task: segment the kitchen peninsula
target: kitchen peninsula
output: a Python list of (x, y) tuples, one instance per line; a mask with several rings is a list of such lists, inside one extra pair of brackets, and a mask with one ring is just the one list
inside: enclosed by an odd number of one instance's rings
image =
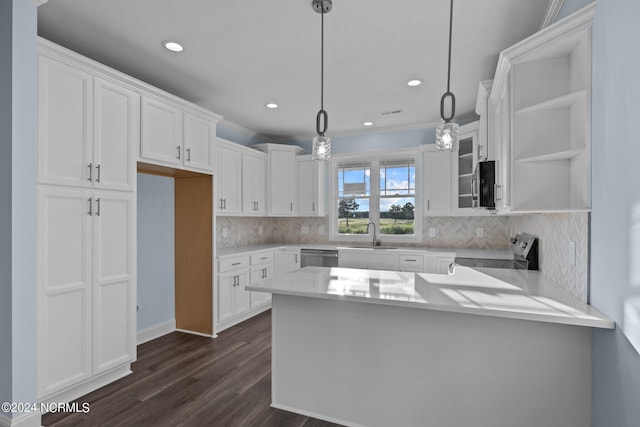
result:
[(333, 268), (310, 267), (249, 286), (247, 290), (273, 293), (272, 406), (346, 425), (386, 426), (390, 425), (505, 426), (583, 426), (589, 424), (590, 414), (591, 327), (614, 328), (614, 322), (533, 271), (479, 269), (457, 266), (451, 275)]

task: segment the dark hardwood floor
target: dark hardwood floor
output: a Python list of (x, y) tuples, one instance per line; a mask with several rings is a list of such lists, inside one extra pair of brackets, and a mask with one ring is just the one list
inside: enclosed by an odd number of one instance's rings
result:
[(132, 366), (133, 374), (80, 398), (76, 401), (90, 403), (90, 413), (50, 413), (42, 416), (42, 426), (282, 426), (294, 426), (315, 427), (337, 425), (289, 412), (271, 408), (271, 312), (268, 311), (222, 332), (214, 339), (176, 332), (138, 346), (138, 359)]

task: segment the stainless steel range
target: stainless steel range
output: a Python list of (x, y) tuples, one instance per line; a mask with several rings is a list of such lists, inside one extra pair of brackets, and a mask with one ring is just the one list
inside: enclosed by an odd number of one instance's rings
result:
[(455, 259), (455, 263), (462, 266), (515, 269), (530, 270), (538, 270), (538, 241), (536, 237), (528, 234), (516, 234), (516, 236), (509, 239), (510, 245), (510, 250), (513, 254), (513, 259), (466, 258), (462, 257)]

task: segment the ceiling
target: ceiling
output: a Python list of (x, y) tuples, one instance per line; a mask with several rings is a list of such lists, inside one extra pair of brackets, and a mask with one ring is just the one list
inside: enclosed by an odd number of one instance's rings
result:
[[(316, 114), (320, 107), (320, 15), (312, 10), (311, 0), (187, 0), (49, 0), (38, 11), (38, 31), (41, 36), (222, 115), (229, 121), (267, 138), (308, 139), (314, 135)], [(328, 134), (332, 136), (434, 126), (439, 120), (440, 97), (445, 92), (449, 2), (445, 0), (333, 0), (333, 11), (325, 16), (325, 108), (329, 113)], [(479, 81), (492, 79), (500, 51), (537, 31), (547, 10), (548, 0), (456, 0), (454, 4), (451, 88), (457, 99), (456, 118), (463, 122), (473, 117)], [(164, 49), (160, 42), (171, 39), (184, 44), (184, 52), (173, 53)], [(424, 82), (416, 88), (406, 85), (409, 79), (419, 79)], [(277, 110), (264, 108), (267, 101), (279, 104)], [(375, 122), (369, 129), (362, 126), (365, 121)], [(400, 109), (400, 114), (381, 114)]]

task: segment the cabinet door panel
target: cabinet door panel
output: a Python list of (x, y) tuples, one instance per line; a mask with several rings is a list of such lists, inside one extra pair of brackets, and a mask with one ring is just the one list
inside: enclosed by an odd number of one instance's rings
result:
[(182, 111), (173, 106), (158, 100), (143, 96), (142, 101), (142, 114), (141, 123), (142, 127), (141, 138), (141, 158), (146, 159), (153, 160), (177, 166), (181, 164), (183, 152), (182, 141)]
[(435, 151), (426, 151), (424, 158), (425, 196), (425, 211), (427, 215), (446, 215), (451, 213), (451, 199), (452, 191), (451, 184), (452, 180), (451, 157), (451, 153)]
[(219, 170), (218, 178), (220, 181), (220, 192), (217, 205), (220, 213), (241, 213), (242, 169), (242, 157), (240, 152), (222, 147), (220, 151)]
[(93, 363), (94, 373), (102, 372), (121, 363), (135, 359), (135, 287), (134, 254), (135, 219), (133, 195), (128, 193), (115, 193), (97, 192), (93, 195), (97, 205), (94, 220), (94, 274)]
[(211, 172), (213, 168), (213, 139), (215, 136), (215, 126), (206, 120), (188, 113), (184, 113), (184, 143), (185, 147), (184, 156), (184, 164), (186, 166), (208, 172)]
[(250, 305), (250, 291), (245, 290), (245, 286), (249, 283), (248, 271), (245, 270), (236, 274), (239, 276), (239, 285), (235, 287), (235, 314), (240, 314), (249, 311)]
[(101, 168), (95, 171), (94, 181), (102, 188), (118, 190), (132, 191), (134, 187), (136, 169), (135, 150), (139, 143), (140, 125), (140, 95), (126, 88), (96, 78), (95, 83), (94, 155), (94, 163)]
[(41, 188), (38, 192), (38, 325), (39, 360), (38, 377), (38, 391), (40, 398), (86, 378), (91, 374), (90, 332), (91, 320), (91, 218), (88, 214), (90, 193), (85, 190), (75, 189)]
[(296, 189), (295, 176), (295, 157), (294, 152), (274, 150), (269, 153), (270, 159), (270, 213), (276, 215), (294, 215), (295, 204), (294, 201)]
[(92, 127), (92, 94), (93, 76), (73, 67), (44, 56), (39, 56), (39, 182), (44, 183), (86, 187), (90, 186), (88, 165), (91, 163), (92, 151), (91, 131)]
[(297, 183), (298, 187), (297, 192), (298, 214), (302, 216), (317, 216), (317, 198), (318, 194), (317, 181), (317, 166), (314, 160), (310, 160), (308, 161), (297, 161)]
[(220, 275), (218, 281), (218, 299), (217, 303), (218, 307), (218, 321), (221, 322), (233, 317), (234, 313), (234, 294), (235, 288), (234, 286), (236, 273), (231, 273), (226, 275)]

